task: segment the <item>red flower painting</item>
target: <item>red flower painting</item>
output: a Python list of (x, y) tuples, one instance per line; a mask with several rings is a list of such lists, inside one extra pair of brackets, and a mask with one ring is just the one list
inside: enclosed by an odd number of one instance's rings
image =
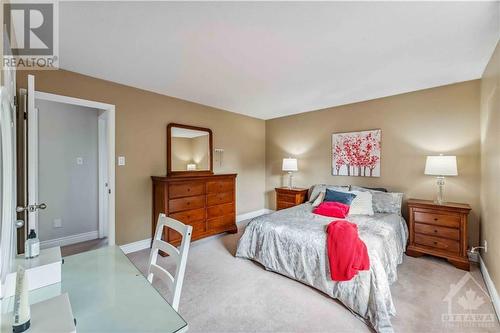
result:
[(357, 132), (343, 133), (336, 133), (332, 135), (332, 175), (355, 176), (380, 177), (380, 162), (381, 140), (381, 130), (374, 130)]

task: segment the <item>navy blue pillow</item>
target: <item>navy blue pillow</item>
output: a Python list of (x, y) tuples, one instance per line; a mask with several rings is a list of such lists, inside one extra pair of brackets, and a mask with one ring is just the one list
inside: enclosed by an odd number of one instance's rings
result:
[(328, 189), (326, 189), (326, 193), (325, 196), (324, 201), (337, 202), (344, 203), (342, 204), (350, 205), (353, 200), (356, 196), (355, 194), (351, 193), (341, 192)]

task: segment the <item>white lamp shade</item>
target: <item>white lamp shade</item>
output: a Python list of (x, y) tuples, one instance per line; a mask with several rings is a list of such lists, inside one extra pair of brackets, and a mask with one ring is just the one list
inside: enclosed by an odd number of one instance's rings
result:
[(425, 175), (443, 176), (458, 176), (456, 156), (445, 156), (442, 155), (438, 156), (427, 156), (425, 168)]
[(293, 158), (284, 158), (283, 161), (282, 166), (282, 170), (285, 171), (298, 171), (297, 159)]

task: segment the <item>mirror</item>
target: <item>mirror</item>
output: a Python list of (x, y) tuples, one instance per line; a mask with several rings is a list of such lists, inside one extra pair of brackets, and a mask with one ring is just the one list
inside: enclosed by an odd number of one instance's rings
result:
[(167, 126), (167, 175), (171, 176), (180, 175), (209, 175), (213, 174), (212, 140), (212, 132), (210, 129), (186, 125), (176, 124), (172, 123)]

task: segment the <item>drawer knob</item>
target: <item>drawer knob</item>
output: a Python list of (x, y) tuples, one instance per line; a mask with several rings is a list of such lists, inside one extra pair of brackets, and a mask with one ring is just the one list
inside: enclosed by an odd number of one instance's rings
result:
[(434, 221), (438, 221), (438, 218), (434, 218)]
[(436, 245), (439, 244), (435, 241), (433, 242), (435, 246)]
[(433, 231), (436, 233), (439, 231), (436, 229)]

